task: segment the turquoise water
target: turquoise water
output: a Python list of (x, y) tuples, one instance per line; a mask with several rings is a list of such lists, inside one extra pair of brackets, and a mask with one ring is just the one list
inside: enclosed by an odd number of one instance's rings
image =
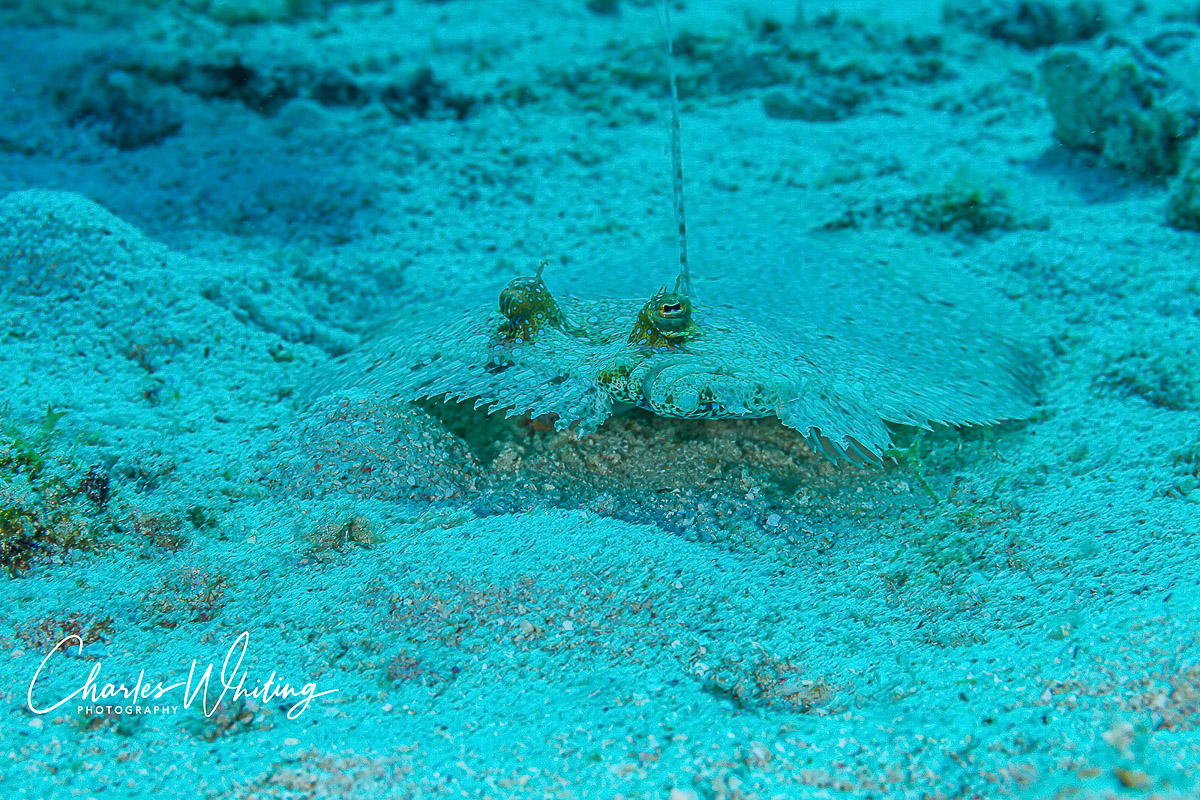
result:
[(1193, 797), (1200, 749), (1200, 667), (1197, 663), (1200, 413), (1196, 70), (1200, 19), (1189, 5), (1076, 2), (815, 3), (683, 1), (671, 5), (691, 285), (679, 284), (664, 27), (650, 2), (1, 1), (0, 66), (8, 92), (0, 116), (0, 495), (1, 790), (9, 797), (494, 797), (498, 798)]

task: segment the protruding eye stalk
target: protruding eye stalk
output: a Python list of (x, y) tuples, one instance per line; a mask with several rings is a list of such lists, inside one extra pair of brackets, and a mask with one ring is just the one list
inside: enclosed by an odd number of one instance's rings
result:
[[(541, 277), (546, 263), (542, 262), (533, 277), (519, 277), (512, 280), (499, 294), (498, 307), (505, 320), (498, 330), (499, 339), (506, 343), (532, 342), (549, 326), (569, 335), (593, 338), (596, 334), (571, 322), (551, 293)], [(653, 348), (679, 346), (700, 333), (692, 318), (693, 304), (678, 280), (674, 289), (662, 288), (643, 306), (627, 341)], [(607, 335), (601, 335), (599, 341), (610, 341)]]
[(543, 328), (548, 325), (565, 330), (568, 326), (566, 318), (558, 304), (551, 294), (542, 278), (545, 262), (538, 266), (535, 277), (520, 277), (513, 280), (501, 291), (499, 298), (499, 310), (507, 320), (500, 334), (507, 340), (532, 341)]
[(692, 303), (688, 296), (676, 290), (668, 290), (664, 287), (644, 305), (629, 338), (629, 343), (642, 344), (652, 347), (662, 347), (679, 345), (698, 334), (698, 329), (692, 319)]

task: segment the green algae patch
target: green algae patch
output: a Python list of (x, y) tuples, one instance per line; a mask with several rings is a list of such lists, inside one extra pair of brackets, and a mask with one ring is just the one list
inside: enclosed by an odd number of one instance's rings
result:
[(13, 575), (25, 572), (35, 560), (61, 556), (71, 550), (96, 551), (107, 543), (115, 526), (108, 509), (111, 489), (107, 470), (99, 466), (83, 467), (63, 455), (54, 432), (64, 413), (48, 409), (40, 424), (29, 427), (8, 424), (0, 427), (0, 566)]

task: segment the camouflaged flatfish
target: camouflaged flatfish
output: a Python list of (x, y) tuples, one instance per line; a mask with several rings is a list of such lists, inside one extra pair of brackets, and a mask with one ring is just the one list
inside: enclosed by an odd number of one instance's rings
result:
[(917, 338), (900, 329), (868, 341), (856, 337), (853, 325), (843, 322), (829, 337), (805, 336), (801, 326), (789, 338), (779, 333), (787, 327), (754, 322), (735, 310), (718, 306), (695, 307), (680, 289), (660, 291), (648, 300), (554, 298), (539, 271), (535, 276), (515, 279), (501, 293), (497, 311), (433, 320), (424, 314), (347, 358), (342, 366), (352, 384), (404, 401), (434, 398), (469, 402), (489, 413), (554, 415), (556, 428), (589, 433), (618, 411), (637, 406), (664, 417), (722, 419), (775, 417), (803, 434), (814, 449), (837, 461), (879, 462), (891, 444), (887, 422), (918, 426), (983, 424), (1026, 416), (1033, 408), (1036, 373), (1027, 352), (1001, 338), (969, 339), (947, 324), (940, 342), (916, 325)]
[(613, 414), (635, 406), (665, 417), (696, 419), (776, 418), (802, 433), (813, 449), (836, 461), (880, 462), (891, 444), (887, 422), (913, 426), (986, 424), (1029, 415), (1035, 402), (1036, 365), (1026, 350), (980, 319), (988, 313), (981, 297), (971, 303), (940, 299), (918, 278), (902, 280), (867, 263), (782, 246), (793, 257), (733, 258), (733, 273), (745, 284), (726, 291), (723, 301), (695, 305), (688, 265), (677, 98), (668, 19), (666, 52), (671, 91), (673, 188), (680, 271), (674, 289), (662, 289), (647, 300), (555, 298), (538, 268), (534, 276), (516, 278), (501, 291), (496, 311), (472, 310), (454, 318), (437, 305), (397, 326), (340, 364), (348, 383), (403, 402), (432, 398), (470, 402), (489, 413), (552, 415), (559, 430), (593, 431)]

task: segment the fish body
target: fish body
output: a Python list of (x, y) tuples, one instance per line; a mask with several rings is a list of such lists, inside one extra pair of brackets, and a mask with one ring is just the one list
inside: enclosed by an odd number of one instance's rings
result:
[[(915, 324), (863, 340), (845, 311), (841, 328), (825, 325), (827, 335), (799, 326), (790, 331), (767, 314), (761, 321), (749, 319), (744, 311), (719, 305), (679, 308), (683, 296), (664, 289), (648, 300), (555, 298), (539, 273), (514, 280), (502, 292), (497, 311), (465, 313), (442, 321), (420, 316), (347, 358), (343, 366), (350, 382), (400, 401), (440, 398), (471, 402), (486, 413), (553, 415), (555, 428), (588, 435), (621, 409), (638, 407), (663, 417), (691, 419), (775, 418), (802, 433), (814, 449), (832, 459), (879, 463), (892, 443), (886, 422), (920, 426), (983, 424), (1030, 414), (1036, 395), (1027, 351), (993, 335), (972, 341), (966, 330), (948, 323), (942, 337), (958, 337), (956, 343), (937, 339)], [(896, 294), (891, 301), (903, 313), (912, 299)], [(809, 303), (809, 313), (821, 320), (820, 306)], [(677, 329), (658, 336), (657, 325)]]

